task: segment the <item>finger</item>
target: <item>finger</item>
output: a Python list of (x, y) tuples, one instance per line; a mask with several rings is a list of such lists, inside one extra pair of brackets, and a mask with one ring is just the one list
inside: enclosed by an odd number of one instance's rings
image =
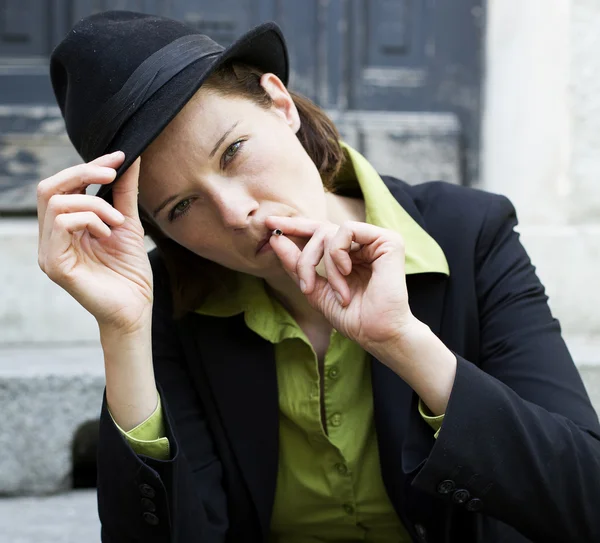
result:
[(139, 220), (138, 199), (139, 176), (141, 159), (139, 156), (121, 177), (115, 183), (112, 189), (114, 207), (127, 217)]
[(281, 262), (284, 269), (297, 284), (299, 284), (299, 279), (296, 272), (297, 268), (297, 262), (301, 255), (301, 251), (295, 243), (285, 236), (282, 235), (278, 236), (273, 235), (269, 240), (269, 242), (275, 253)]
[(92, 195), (74, 194), (58, 194), (51, 197), (49, 202), (43, 222), (40, 244), (47, 243), (52, 232), (55, 218), (59, 215), (69, 213), (88, 211), (95, 213), (101, 220), (111, 226), (119, 226), (126, 220), (122, 214), (103, 199)]
[(397, 257), (403, 266), (405, 253), (404, 240), (400, 234), (389, 230), (365, 223), (349, 221), (341, 226), (340, 241), (340, 246), (345, 246), (350, 238), (351, 231), (353, 241), (360, 244), (360, 249), (351, 255), (353, 262), (360, 261), (370, 265), (374, 271), (381, 261), (382, 256)]
[(347, 305), (350, 301), (350, 290), (346, 280), (338, 268), (332, 257), (332, 256), (330, 251), (326, 244), (324, 255), (324, 259), (327, 276), (327, 280), (339, 301), (342, 306)]
[[(299, 278), (296, 272), (297, 264), (301, 251), (295, 243), (288, 238), (283, 236), (272, 236), (269, 241), (274, 250), (281, 262), (284, 269), (297, 284), (299, 284)], [(331, 287), (325, 278), (316, 275), (312, 292), (305, 294), (309, 302), (316, 308), (322, 307), (323, 301), (329, 296), (334, 297)]]
[(77, 232), (86, 230), (95, 237), (100, 238), (110, 237), (111, 231), (109, 227), (93, 212), (79, 212), (59, 215), (55, 218), (53, 231), (48, 243), (45, 248), (45, 252), (40, 253), (40, 266), (51, 279), (55, 280), (56, 270), (59, 258), (70, 248), (73, 241), (73, 234)]
[(354, 233), (349, 223), (344, 223), (338, 230), (335, 235), (331, 240), (329, 246), (331, 257), (339, 271), (346, 276), (350, 274), (352, 270), (352, 260), (349, 253), (359, 251), (361, 247), (358, 243), (354, 242)]
[(103, 156), (88, 164), (82, 164), (65, 169), (39, 183), (37, 189), (37, 205), (38, 219), (40, 223), (40, 233), (49, 200), (54, 194), (83, 194), (88, 186), (94, 184), (107, 184), (112, 182), (117, 174), (115, 168), (124, 160), (124, 154), (119, 151), (109, 155)]
[(51, 197), (57, 194), (84, 194), (87, 187), (93, 184), (106, 184), (112, 182), (116, 175), (116, 169), (90, 164), (84, 164), (68, 168), (40, 182), (37, 188), (37, 197), (38, 219), (43, 220), (45, 215), (48, 203)]
[[(314, 234), (314, 232), (325, 225), (337, 226), (329, 222), (321, 222), (301, 217), (290, 217), (270, 216), (265, 219), (265, 225), (270, 229), (280, 228), (287, 236), (310, 237)], [(357, 243), (352, 243), (351, 251), (355, 251), (360, 249), (360, 245)]]
[(57, 234), (62, 235), (63, 232), (71, 235), (79, 231), (88, 230), (96, 236), (103, 237), (109, 237), (111, 234), (111, 230), (95, 213), (88, 211), (71, 213), (60, 215), (56, 218)]
[(313, 291), (317, 275), (316, 269), (323, 258), (325, 247), (325, 242), (326, 232), (318, 229), (306, 244), (301, 252), (296, 265), (296, 271), (300, 284), (301, 289), (306, 295)]
[(396, 242), (399, 235), (391, 231), (371, 224), (354, 221), (346, 221), (340, 228), (345, 240), (347, 235), (346, 231), (352, 234), (351, 240), (361, 245), (367, 245), (379, 241), (387, 241)]
[(266, 226), (270, 229), (280, 228), (287, 236), (311, 237), (317, 230), (327, 224), (331, 225), (331, 223), (315, 221), (313, 220), (301, 217), (290, 217), (270, 216), (265, 219)]
[(110, 154), (103, 155), (88, 163), (100, 166), (109, 167), (115, 169), (120, 166), (124, 159), (126, 155), (121, 151), (116, 151)]

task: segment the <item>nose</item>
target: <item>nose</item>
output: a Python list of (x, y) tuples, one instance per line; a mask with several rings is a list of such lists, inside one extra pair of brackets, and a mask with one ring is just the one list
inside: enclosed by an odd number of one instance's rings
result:
[(258, 202), (247, 191), (243, 186), (237, 186), (233, 185), (228, 187), (221, 186), (219, 190), (215, 192), (214, 201), (218, 213), (225, 227), (235, 229), (245, 228), (249, 225), (249, 220), (259, 207)]

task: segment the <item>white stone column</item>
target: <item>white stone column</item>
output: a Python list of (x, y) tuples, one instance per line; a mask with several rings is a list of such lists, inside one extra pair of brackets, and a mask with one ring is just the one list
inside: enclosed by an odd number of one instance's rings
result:
[[(570, 195), (570, 218), (573, 223), (582, 224), (595, 223), (600, 225), (600, 2), (596, 0), (572, 0), (570, 24), (571, 38), (571, 70), (570, 93), (572, 136), (570, 173), (572, 181), (572, 189)], [(600, 286), (600, 273), (597, 285)]]
[(600, 1), (594, 0), (489, 0), (488, 7), (481, 188), (507, 195), (517, 207), (522, 238), (549, 296), (553, 314), (560, 320), (564, 335), (595, 402), (600, 407), (600, 34)]
[(568, 170), (570, 141), (568, 93), (569, 49), (569, 0), (489, 0), (487, 15), (487, 35), (484, 77), (484, 105), (482, 153), (482, 188), (507, 195), (517, 207), (522, 221), (528, 223), (556, 224), (565, 222), (569, 213), (563, 202), (569, 190)]

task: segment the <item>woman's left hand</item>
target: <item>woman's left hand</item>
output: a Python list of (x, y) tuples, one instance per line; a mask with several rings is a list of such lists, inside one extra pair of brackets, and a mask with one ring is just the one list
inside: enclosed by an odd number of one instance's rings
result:
[[(303, 218), (269, 217), (266, 224), (270, 228), (283, 230), (283, 235), (270, 237), (270, 244), (287, 272), (300, 287), (311, 305), (325, 316), (335, 329), (367, 350), (379, 344), (398, 341), (418, 322), (410, 310), (405, 275), (405, 260), (404, 241), (400, 234), (365, 223), (348, 221), (339, 228), (336, 224), (319, 222)], [(300, 249), (288, 236), (309, 239), (304, 249)], [(320, 276), (315, 269), (323, 259), (327, 278)]]

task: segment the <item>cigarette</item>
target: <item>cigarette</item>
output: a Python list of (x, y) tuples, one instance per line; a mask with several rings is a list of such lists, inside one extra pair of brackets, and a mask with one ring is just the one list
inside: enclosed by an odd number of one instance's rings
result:
[(274, 231), (273, 229), (272, 235), (279, 236), (283, 235), (283, 231), (279, 229), (275, 229)]

